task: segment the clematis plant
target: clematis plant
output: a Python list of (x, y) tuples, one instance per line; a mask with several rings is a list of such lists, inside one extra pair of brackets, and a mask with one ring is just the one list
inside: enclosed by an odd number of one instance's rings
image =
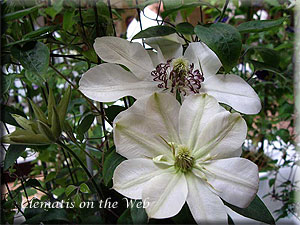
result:
[(196, 222), (222, 222), (227, 221), (227, 213), (221, 198), (231, 204), (242, 208), (247, 207), (254, 198), (258, 189), (258, 168), (253, 162), (239, 157), (241, 153), (241, 146), (245, 139), (247, 131), (247, 126), (240, 114), (229, 112), (219, 105), (216, 99), (206, 94), (189, 95), (181, 106), (173, 96), (163, 93), (155, 93), (151, 95), (140, 98), (127, 110), (119, 114), (114, 121), (114, 140), (117, 152), (128, 159), (124, 161), (116, 168), (113, 178), (113, 188), (124, 196), (134, 199), (141, 199), (147, 204), (146, 211), (150, 218), (167, 218), (176, 215), (186, 202)]
[[(261, 105), (259, 97), (249, 84), (240, 77), (234, 74), (216, 75), (221, 66), (221, 62), (213, 51), (208, 48), (204, 43), (200, 42), (190, 43), (184, 53), (182, 45), (178, 43), (161, 39), (157, 39), (148, 43), (157, 50), (156, 51), (146, 50), (138, 43), (130, 43), (129, 41), (115, 37), (102, 37), (96, 39), (94, 45), (95, 50), (101, 59), (107, 62), (96, 66), (87, 71), (82, 77), (79, 83), (79, 89), (88, 97), (94, 100), (102, 102), (107, 102), (114, 101), (125, 96), (131, 96), (138, 98), (156, 92), (169, 92), (175, 95), (178, 93), (183, 97), (193, 94), (202, 93), (207, 93), (213, 96), (220, 102), (227, 104), (239, 112), (247, 114), (256, 114), (261, 110)], [(119, 65), (118, 64), (128, 67), (129, 71)]]

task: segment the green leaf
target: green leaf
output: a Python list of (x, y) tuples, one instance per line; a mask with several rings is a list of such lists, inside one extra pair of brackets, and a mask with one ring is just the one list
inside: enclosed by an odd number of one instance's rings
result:
[(16, 75), (17, 74), (2, 74), (1, 81), (2, 79), (1, 94), (4, 94), (8, 92), (15, 79)]
[(12, 114), (13, 117), (17, 122), (20, 126), (26, 130), (33, 131), (31, 132), (35, 132), (39, 131), (37, 129), (37, 125), (34, 121), (28, 120), (28, 119), (17, 114)]
[(126, 108), (121, 106), (115, 105), (113, 105), (111, 106), (106, 109), (105, 110), (105, 114), (106, 114), (108, 119), (111, 121), (113, 121), (118, 114), (123, 111), (127, 109)]
[(66, 188), (65, 193), (67, 197), (73, 192), (73, 191), (77, 189), (77, 187), (73, 185), (70, 185)]
[(281, 19), (271, 20), (260, 20), (245, 22), (240, 24), (237, 28), (239, 32), (244, 33), (256, 33), (266, 31), (272, 29), (281, 25), (286, 19), (287, 18), (279, 18)]
[(211, 25), (208, 27), (197, 25), (194, 30), (196, 34), (200, 39), (202, 41), (212, 50), (213, 50), (220, 60), (221, 61), (226, 72), (228, 72), (236, 65), (239, 58), (242, 46), (241, 36), (237, 29), (232, 26), (228, 24), (222, 23), (217, 23)]
[(231, 217), (227, 214), (228, 218), (228, 224), (230, 225), (234, 225), (234, 222)]
[(272, 187), (273, 186), (275, 182), (275, 178), (273, 178), (269, 180), (269, 187)]
[(79, 208), (79, 206), (81, 202), (81, 198), (79, 194), (77, 193), (74, 198), (74, 203), (76, 208)]
[(66, 30), (70, 29), (73, 25), (76, 22), (73, 19), (74, 15), (74, 11), (68, 11), (70, 10), (66, 11), (64, 14), (63, 21), (63, 29)]
[(90, 189), (89, 188), (85, 183), (82, 183), (80, 186), (80, 192), (85, 193), (91, 193)]
[(255, 198), (247, 208), (239, 208), (228, 203), (223, 200), (224, 204), (230, 208), (234, 211), (246, 217), (262, 222), (269, 224), (275, 224), (275, 221), (272, 215), (261, 199), (256, 195), (256, 197)]
[(103, 174), (104, 184), (107, 186), (112, 178), (115, 169), (123, 160), (124, 162), (125, 158), (117, 153), (116, 152), (114, 149), (113, 151), (109, 153), (109, 154), (105, 159), (103, 167)]
[(249, 62), (253, 64), (255, 71), (264, 70), (266, 70), (270, 72), (275, 73), (280, 76), (284, 79), (286, 79), (283, 73), (281, 73), (278, 69), (273, 67), (269, 65), (258, 61), (252, 60), (248, 60)]
[(81, 224), (106, 224), (103, 220), (100, 215), (90, 215), (88, 216), (82, 215), (81, 220), (82, 218)]
[(50, 87), (49, 91), (48, 100), (47, 111), (48, 109), (48, 123), (50, 124), (52, 121), (53, 107), (56, 106), (55, 95), (54, 97), (53, 91)]
[(46, 178), (44, 182), (46, 183), (56, 178), (57, 177), (57, 173), (53, 171), (49, 173)]
[(127, 208), (118, 219), (117, 222), (117, 224), (131, 224), (133, 223), (130, 213), (130, 208)]
[(53, 134), (55, 139), (59, 138), (60, 134), (61, 136), (62, 129), (60, 124), (60, 120), (55, 106), (53, 106), (52, 114), (51, 129), (51, 130)]
[(148, 218), (148, 217), (145, 210), (143, 206), (143, 202), (140, 200), (136, 200), (134, 203), (133, 207), (130, 209), (131, 215), (132, 220), (133, 224), (147, 224)]
[(49, 63), (50, 53), (48, 47), (44, 44), (40, 42), (30, 42), (28, 43), (27, 43), (22, 47), (15, 45), (11, 48), (11, 53), (15, 59), (17, 59), (22, 65), (25, 69), (30, 71), (38, 75), (43, 76), (47, 71)]
[(39, 28), (39, 29), (28, 33), (23, 36), (23, 39), (28, 39), (40, 36), (47, 33), (49, 34), (59, 29), (59, 26), (44, 26), (46, 27)]
[(38, 124), (38, 128), (41, 134), (42, 134), (46, 137), (51, 141), (54, 142), (56, 141), (56, 139), (53, 133), (52, 132), (51, 128), (45, 123), (42, 123), (44, 122), (38, 120), (37, 122)]
[(40, 181), (36, 179), (30, 179), (26, 181), (25, 186), (28, 187), (42, 187)]
[(220, 10), (211, 4), (207, 2), (201, 1), (195, 2), (195, 0), (163, 0), (164, 6), (164, 12), (161, 13), (162, 18), (165, 18), (170, 15), (178, 11), (182, 10), (186, 10), (195, 8), (199, 6), (207, 6), (211, 8), (214, 8), (220, 12)]
[(20, 126), (12, 116), (11, 114), (16, 114), (20, 115), (24, 117), (26, 117), (26, 115), (20, 110), (11, 106), (7, 106), (7, 105), (2, 104), (0, 105), (1, 111), (1, 117), (0, 117), (2, 122), (15, 126), (20, 127)]
[(189, 208), (186, 202), (178, 214), (173, 217), (172, 220), (177, 224), (196, 224), (195, 220), (194, 220)]
[(28, 70), (25, 70), (25, 78), (31, 83), (35, 84), (39, 86), (43, 86), (43, 83), (47, 80), (43, 78), (45, 77), (43, 76), (41, 76)]
[(15, 163), (15, 162), (20, 155), (25, 151), (26, 147), (27, 146), (21, 145), (13, 145), (11, 144), (8, 149), (5, 156), (4, 165), (4, 170), (6, 170)]
[(177, 23), (176, 28), (177, 32), (182, 33), (180, 34), (193, 35), (194, 33), (194, 29), (193, 25), (187, 22), (183, 22), (178, 24)]
[(60, 196), (64, 193), (65, 193), (65, 188), (57, 188), (53, 190), (52, 189), (52, 193), (57, 196), (59, 197)]
[(153, 26), (141, 31), (132, 38), (132, 40), (135, 39), (142, 38), (146, 38), (162, 36), (170, 35), (171, 34), (176, 33), (176, 31), (173, 27), (165, 26)]
[(36, 215), (25, 221), (26, 224), (40, 224), (41, 222), (56, 221), (60, 221), (69, 222), (68, 216), (66, 211), (64, 210), (66, 209), (48, 209), (48, 211), (43, 211), (45, 212)]
[(30, 8), (29, 8), (15, 12), (10, 13), (6, 14), (2, 17), (4, 19), (4, 23), (5, 22), (13, 20), (19, 19), (35, 11), (43, 5), (41, 4)]
[(278, 52), (272, 49), (266, 48), (256, 48), (255, 50), (259, 53), (265, 63), (276, 68), (277, 67), (279, 66), (280, 62), (280, 56)]
[(67, 112), (67, 111), (71, 96), (71, 87), (69, 86), (64, 94), (63, 98), (62, 98), (57, 107), (57, 110), (61, 125), (61, 129), (62, 128), (64, 127), (64, 123)]
[(77, 128), (77, 132), (82, 135), (88, 131), (92, 124), (95, 118), (96, 117), (92, 114), (87, 114), (89, 115), (85, 116)]

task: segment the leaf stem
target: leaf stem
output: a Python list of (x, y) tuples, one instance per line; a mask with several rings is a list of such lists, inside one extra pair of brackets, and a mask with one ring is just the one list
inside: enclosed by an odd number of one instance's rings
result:
[(76, 159), (87, 175), (91, 181), (93, 185), (97, 192), (97, 194), (99, 198), (99, 200), (103, 199), (103, 195), (102, 192), (95, 181), (94, 178), (89, 171), (85, 165), (77, 155), (67, 146), (62, 142), (61, 141), (57, 141), (57, 144), (63, 148), (67, 151)]
[(217, 21), (218, 22), (222, 20), (224, 16), (226, 10), (229, 2), (229, 0), (226, 0), (226, 1), (223, 8), (222, 13)]

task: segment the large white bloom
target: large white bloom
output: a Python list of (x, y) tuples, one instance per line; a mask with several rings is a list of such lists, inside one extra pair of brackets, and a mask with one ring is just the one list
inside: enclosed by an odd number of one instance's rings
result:
[[(102, 37), (96, 39), (94, 45), (95, 50), (101, 59), (107, 62), (92, 68), (85, 73), (81, 79), (79, 85), (80, 90), (88, 97), (94, 100), (102, 102), (107, 102), (114, 101), (125, 96), (131, 96), (138, 98), (155, 92), (168, 91), (175, 93), (178, 91), (183, 95), (205, 92), (215, 97), (218, 101), (229, 105), (238, 111), (247, 114), (255, 114), (259, 112), (261, 108), (260, 99), (250, 85), (237, 75), (230, 74), (224, 75), (216, 75), (221, 66), (221, 62), (213, 51), (208, 48), (204, 43), (196, 42), (189, 44), (184, 54), (182, 45), (173, 41), (162, 39), (153, 39), (149, 44), (157, 50), (157, 52), (145, 50), (139, 43), (130, 43), (129, 41), (115, 37)], [(122, 68), (119, 64), (126, 66), (130, 71)]]
[(128, 159), (124, 161), (116, 168), (113, 178), (113, 188), (124, 196), (134, 199), (141, 199), (149, 205), (145, 210), (150, 218), (167, 218), (176, 215), (181, 209), (186, 201), (194, 218), (198, 222), (227, 221), (227, 216), (224, 205), (220, 197), (226, 201), (239, 207), (247, 207), (253, 199), (258, 189), (258, 169), (256, 165), (247, 159), (239, 158), (241, 151), (241, 146), (246, 136), (247, 128), (245, 121), (238, 113), (230, 113), (220, 106), (215, 98), (206, 94), (189, 95), (181, 106), (173, 96), (163, 93), (153, 93), (155, 94), (138, 99), (131, 108), (119, 114), (114, 121), (114, 139), (117, 152)]

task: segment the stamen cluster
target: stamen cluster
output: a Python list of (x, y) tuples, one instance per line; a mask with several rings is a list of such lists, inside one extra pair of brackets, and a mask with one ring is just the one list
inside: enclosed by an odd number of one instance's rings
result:
[[(189, 65), (183, 62), (183, 60), (179, 58), (180, 59), (171, 59), (165, 63), (161, 63), (156, 66), (156, 69), (151, 72), (151, 74), (154, 78), (153, 77), (153, 81), (157, 81), (161, 83), (157, 84), (159, 88), (169, 89), (173, 93), (177, 91), (185, 96), (187, 93), (187, 89), (194, 93), (198, 93), (201, 87), (201, 83), (205, 81), (202, 73), (198, 69), (194, 71), (194, 64), (192, 63)], [(180, 61), (177, 64), (173, 63), (174, 60)]]
[(178, 148), (178, 152), (175, 158), (175, 165), (174, 163), (175, 168), (179, 170), (184, 173), (191, 171), (194, 165), (195, 160), (194, 159), (190, 154), (190, 152), (188, 148), (183, 146), (181, 146)]

